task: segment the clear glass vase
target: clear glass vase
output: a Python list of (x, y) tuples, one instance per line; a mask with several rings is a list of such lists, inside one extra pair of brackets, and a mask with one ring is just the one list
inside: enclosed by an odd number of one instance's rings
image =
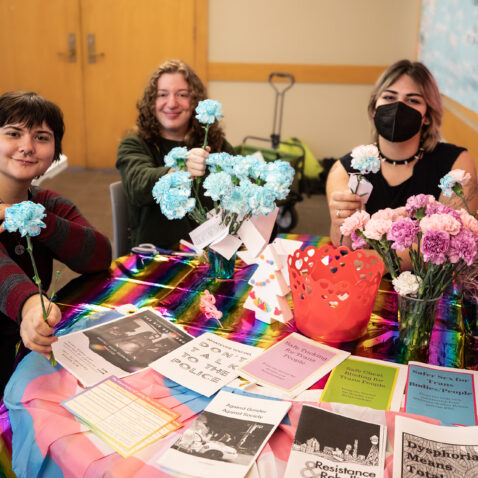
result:
[(478, 328), (478, 291), (476, 287), (464, 287), (463, 290), (461, 304), (461, 311), (463, 320), (464, 332), (469, 334), (476, 335)]
[(428, 350), (432, 331), (439, 303), (441, 297), (432, 299), (420, 299), (398, 295), (399, 342), (401, 347), (400, 354), (400, 359), (404, 364), (411, 360), (416, 361), (427, 362), (428, 358)]
[(217, 252), (211, 249), (208, 249), (209, 275), (209, 277), (220, 279), (231, 279), (234, 274), (234, 270), (236, 259), (236, 253), (229, 259), (227, 259), (223, 256)]

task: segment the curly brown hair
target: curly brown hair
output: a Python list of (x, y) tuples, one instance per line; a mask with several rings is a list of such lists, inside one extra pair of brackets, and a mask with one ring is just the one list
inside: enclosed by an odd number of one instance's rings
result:
[[(145, 89), (142, 97), (137, 103), (137, 108), (139, 112), (136, 122), (139, 135), (145, 140), (154, 144), (159, 144), (161, 136), (160, 131), (161, 126), (156, 116), (155, 108), (158, 80), (163, 73), (181, 73), (189, 86), (191, 98), (191, 109), (194, 110), (200, 101), (207, 99), (207, 89), (192, 68), (183, 61), (178, 59), (170, 59), (161, 64), (152, 74)], [(184, 139), (187, 148), (200, 147), (203, 143), (205, 132), (203, 128), (192, 113), (189, 127)], [(215, 122), (210, 128), (208, 134), (208, 142), (212, 152), (217, 152), (221, 151), (225, 138), (222, 128)]]

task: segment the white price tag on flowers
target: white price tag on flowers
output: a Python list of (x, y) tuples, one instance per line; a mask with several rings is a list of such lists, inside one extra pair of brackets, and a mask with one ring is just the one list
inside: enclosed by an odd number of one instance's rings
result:
[(357, 180), (359, 175), (355, 174), (351, 174), (348, 185), (351, 191), (360, 196), (362, 204), (366, 204), (368, 200), (373, 189), (373, 185), (368, 181), (362, 177), (360, 181)]
[(215, 215), (190, 232), (189, 234), (196, 249), (203, 249), (212, 242), (222, 240), (228, 233), (228, 227), (221, 223), (221, 215)]

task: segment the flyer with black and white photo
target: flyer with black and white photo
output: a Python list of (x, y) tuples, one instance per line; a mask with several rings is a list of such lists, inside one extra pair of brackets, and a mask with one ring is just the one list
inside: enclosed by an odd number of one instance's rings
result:
[(290, 408), (290, 402), (265, 399), (237, 394), (224, 391), (220, 391), (217, 395), (191, 425), (173, 445), (158, 461), (159, 465), (166, 471), (197, 477), (212, 478), (240, 478), (245, 476), (265, 444)]
[(386, 426), (346, 417), (333, 412), (309, 405), (303, 405), (287, 466), (285, 478), (308, 477), (321, 477), (348, 478), (352, 476), (373, 477), (380, 478), (384, 476), (385, 451), (386, 447)]
[(441, 478), (478, 477), (478, 426), (459, 427), (434, 425), (398, 415), (395, 419), (394, 449), (393, 462), (393, 478), (413, 478), (418, 477)]
[(207, 332), (148, 365), (163, 375), (192, 390), (208, 397), (212, 395), (239, 375), (238, 367), (248, 360), (257, 356), (264, 351), (260, 348), (235, 342), (212, 333)]
[(58, 337), (58, 341), (52, 344), (53, 352), (58, 363), (75, 376), (83, 386), (91, 386), (112, 375), (120, 378), (142, 370), (154, 361), (194, 338), (174, 324), (165, 319), (160, 313), (151, 308), (144, 308), (133, 314), (127, 315), (103, 324), (80, 331)]

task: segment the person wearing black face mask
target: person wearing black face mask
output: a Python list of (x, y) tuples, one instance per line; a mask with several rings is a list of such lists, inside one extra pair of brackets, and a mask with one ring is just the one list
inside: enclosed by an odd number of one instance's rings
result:
[(478, 210), (478, 191), (476, 166), (471, 155), (465, 148), (441, 142), (440, 128), (443, 110), (440, 95), (436, 82), (428, 69), (421, 63), (402, 60), (390, 66), (379, 78), (372, 92), (368, 107), (369, 116), (373, 124), (374, 136), (373, 141), (377, 146), (381, 162), (380, 171), (375, 174), (371, 173), (367, 175), (367, 179), (374, 187), (366, 205), (362, 206), (359, 196), (351, 193), (348, 186), (349, 174), (358, 172), (351, 165), (351, 155), (347, 154), (333, 165), (327, 181), (327, 195), (331, 220), (330, 236), (333, 243), (337, 245), (340, 241), (340, 227), (345, 219), (361, 208), (372, 214), (380, 209), (404, 206), (408, 197), (418, 194), (430, 194), (443, 203), (458, 209), (462, 207), (462, 201), (454, 195), (450, 198), (445, 197), (438, 186), (440, 179), (452, 169), (461, 169), (470, 173), (472, 178), (464, 188), (464, 193), (471, 210)]

